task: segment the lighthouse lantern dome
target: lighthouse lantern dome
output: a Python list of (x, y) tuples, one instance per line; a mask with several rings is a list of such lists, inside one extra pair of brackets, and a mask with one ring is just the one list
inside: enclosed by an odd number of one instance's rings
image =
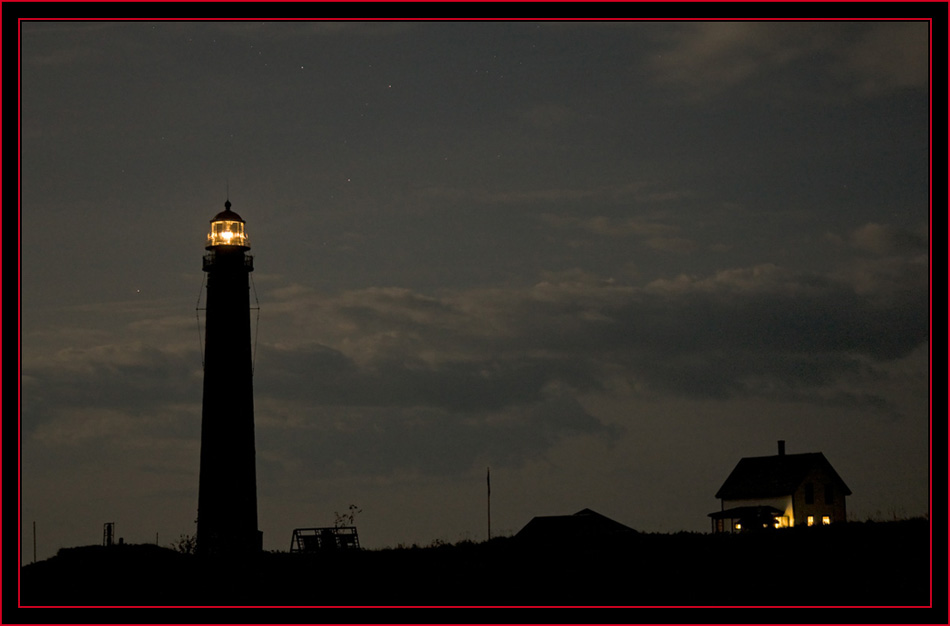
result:
[(210, 250), (220, 246), (230, 246), (250, 249), (249, 239), (245, 231), (245, 221), (235, 212), (231, 211), (230, 202), (226, 201), (225, 210), (217, 214), (211, 221), (211, 228), (208, 234), (206, 249)]

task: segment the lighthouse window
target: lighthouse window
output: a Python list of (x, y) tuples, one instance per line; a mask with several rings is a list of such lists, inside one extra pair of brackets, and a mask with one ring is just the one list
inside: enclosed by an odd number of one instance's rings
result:
[(208, 238), (211, 245), (247, 245), (247, 238), (244, 232), (244, 227), (243, 223), (236, 221), (223, 220), (212, 223), (211, 231)]

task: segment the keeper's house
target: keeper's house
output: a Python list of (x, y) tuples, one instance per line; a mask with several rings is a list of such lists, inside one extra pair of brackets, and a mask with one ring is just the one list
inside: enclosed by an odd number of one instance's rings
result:
[(843, 522), (847, 519), (845, 498), (852, 493), (822, 453), (785, 454), (785, 441), (778, 441), (778, 455), (772, 456), (742, 458), (715, 495), (721, 502), (721, 510), (710, 514), (713, 533), (731, 533), (805, 525), (812, 526)]

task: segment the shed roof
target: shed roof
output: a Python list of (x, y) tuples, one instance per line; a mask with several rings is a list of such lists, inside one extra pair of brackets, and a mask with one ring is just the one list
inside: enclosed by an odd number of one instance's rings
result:
[(715, 497), (725, 499), (763, 498), (785, 496), (793, 494), (809, 473), (816, 469), (821, 469), (828, 473), (845, 495), (852, 495), (850, 490), (821, 452), (816, 453), (786, 454), (762, 457), (750, 457), (742, 458), (720, 488)]
[(636, 533), (634, 529), (615, 521), (592, 510), (586, 508), (572, 515), (534, 517), (515, 535), (520, 539), (544, 540), (603, 537), (609, 535)]

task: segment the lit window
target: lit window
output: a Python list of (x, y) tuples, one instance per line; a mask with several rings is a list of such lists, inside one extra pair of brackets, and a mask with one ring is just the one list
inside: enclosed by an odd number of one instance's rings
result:
[(216, 246), (219, 245), (231, 245), (248, 246), (248, 238), (244, 230), (244, 225), (242, 222), (229, 220), (213, 221), (211, 231), (208, 236), (208, 245)]
[(831, 521), (830, 516), (823, 516), (822, 519), (822, 525), (830, 525)]
[(815, 520), (814, 516), (808, 516), (807, 519), (807, 526), (813, 526), (815, 522)]

